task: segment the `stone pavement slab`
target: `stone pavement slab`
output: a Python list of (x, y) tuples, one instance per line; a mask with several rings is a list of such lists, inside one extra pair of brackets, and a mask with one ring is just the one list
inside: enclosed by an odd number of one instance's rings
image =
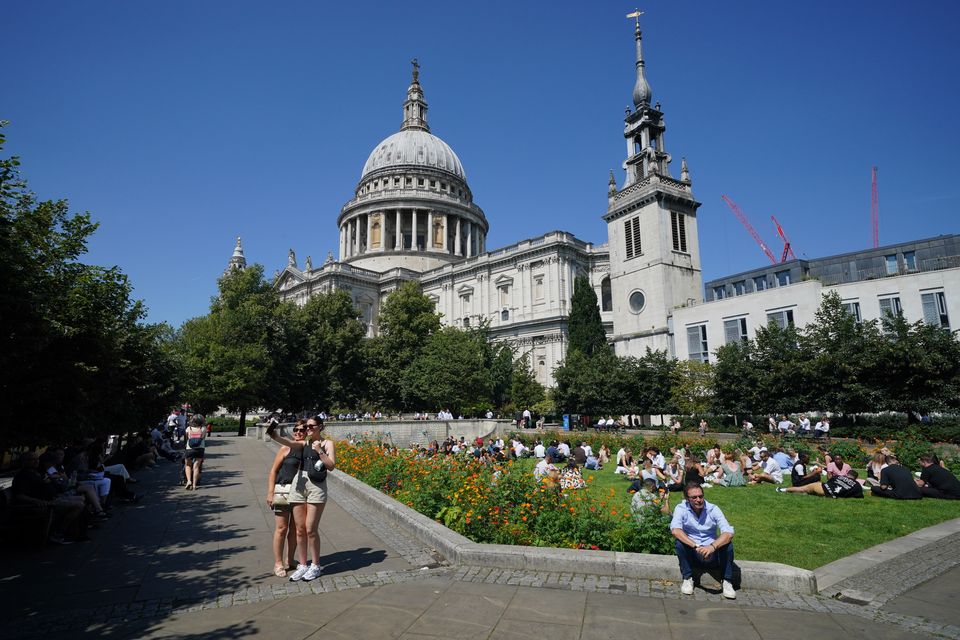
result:
[(960, 567), (956, 567), (946, 573), (930, 580), (903, 594), (890, 600), (882, 607), (884, 611), (919, 617), (960, 628)]

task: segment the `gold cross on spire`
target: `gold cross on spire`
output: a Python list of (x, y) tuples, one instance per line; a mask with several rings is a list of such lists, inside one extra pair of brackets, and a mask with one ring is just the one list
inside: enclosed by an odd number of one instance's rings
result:
[(626, 15), (626, 18), (635, 18), (636, 22), (636, 26), (639, 27), (639, 17), (645, 13), (639, 10), (640, 9), (635, 9), (635, 11)]

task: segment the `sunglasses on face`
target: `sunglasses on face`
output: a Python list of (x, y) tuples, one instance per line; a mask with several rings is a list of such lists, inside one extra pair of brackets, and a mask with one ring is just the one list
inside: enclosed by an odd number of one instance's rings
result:
[(298, 427), (291, 430), (295, 433), (302, 433), (306, 431), (306, 428)]

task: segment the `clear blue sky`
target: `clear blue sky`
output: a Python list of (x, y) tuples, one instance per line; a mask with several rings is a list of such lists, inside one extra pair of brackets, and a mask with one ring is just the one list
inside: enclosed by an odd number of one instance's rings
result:
[[(102, 225), (90, 244), (89, 262), (121, 266), (150, 310), (149, 320), (178, 323), (204, 312), (239, 234), (249, 261), (264, 263), (268, 275), (285, 265), (288, 247), (319, 264), (337, 245), (336, 215), (352, 194), (365, 160), (375, 144), (398, 129), (413, 56), (420, 59), (431, 128), (459, 154), (475, 197), (490, 221), (490, 249), (560, 228), (591, 242), (605, 242), (606, 184), (610, 168), (622, 181), (622, 118), (635, 81), (631, 2), (250, 2), (246, 1), (82, 2), (7, 0), (0, 9), (4, 27), (0, 55), (5, 62), (0, 118), (11, 120), (5, 153), (20, 155), (31, 187), (41, 198), (67, 198), (75, 211), (90, 211)], [(769, 217), (776, 214), (802, 258), (870, 247), (870, 167), (880, 167), (881, 244), (956, 232), (960, 201), (958, 105), (960, 3), (950, 0), (907, 3), (898, 1), (720, 2), (660, 0), (641, 6), (649, 82), (667, 117), (666, 147), (678, 176), (681, 156), (687, 156), (698, 200), (704, 280), (763, 265), (767, 260), (719, 198), (724, 192), (737, 201), (775, 252), (781, 250)]]

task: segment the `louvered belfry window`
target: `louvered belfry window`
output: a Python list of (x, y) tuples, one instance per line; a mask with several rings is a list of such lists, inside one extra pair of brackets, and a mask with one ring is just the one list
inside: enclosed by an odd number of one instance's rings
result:
[(639, 216), (624, 222), (625, 231), (626, 259), (631, 259), (642, 254), (642, 250), (640, 228), (640, 223)]

